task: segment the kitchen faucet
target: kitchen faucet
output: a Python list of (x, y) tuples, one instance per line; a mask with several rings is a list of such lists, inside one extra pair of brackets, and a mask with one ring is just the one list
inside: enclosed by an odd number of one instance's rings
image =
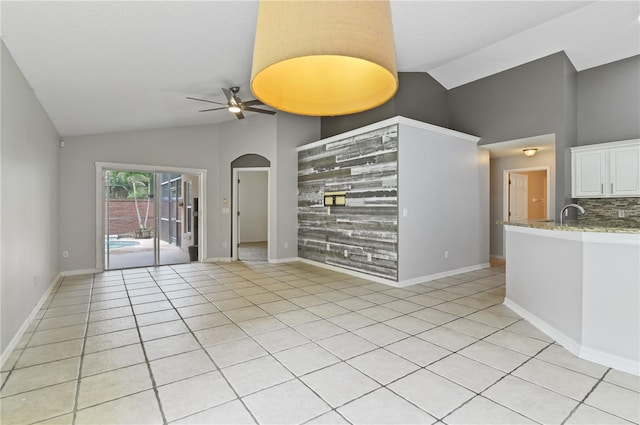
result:
[(577, 209), (581, 214), (585, 214), (585, 211), (583, 207), (577, 204), (568, 204), (562, 208), (560, 215), (560, 226), (564, 225), (563, 224), (563, 216), (568, 215), (568, 211), (566, 210), (570, 207), (573, 207)]

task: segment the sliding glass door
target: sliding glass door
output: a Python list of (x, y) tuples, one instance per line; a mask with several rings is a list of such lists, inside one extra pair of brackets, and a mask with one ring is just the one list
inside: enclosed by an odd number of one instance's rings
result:
[(194, 184), (198, 184), (198, 176), (186, 174), (115, 169), (104, 171), (104, 205), (103, 209), (105, 250), (105, 269), (117, 269), (187, 263), (192, 259), (194, 239), (191, 227), (194, 219), (192, 194)]

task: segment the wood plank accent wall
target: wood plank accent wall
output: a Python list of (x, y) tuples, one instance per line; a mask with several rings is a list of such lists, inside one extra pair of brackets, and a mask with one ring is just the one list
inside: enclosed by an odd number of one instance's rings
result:
[[(398, 246), (398, 124), (386, 127), (355, 136), (300, 150), (298, 154), (298, 253), (299, 257), (327, 264), (346, 268), (389, 279), (397, 280)], [(323, 193), (346, 190), (346, 207), (323, 207)], [(368, 262), (368, 254), (373, 258)], [(344, 256), (346, 250), (349, 256)]]

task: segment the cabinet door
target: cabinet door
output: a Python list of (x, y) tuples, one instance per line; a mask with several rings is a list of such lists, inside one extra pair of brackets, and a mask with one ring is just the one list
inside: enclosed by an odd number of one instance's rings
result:
[(572, 197), (576, 198), (581, 197), (600, 197), (604, 196), (605, 174), (605, 151), (587, 151), (585, 152), (575, 152), (573, 155), (572, 190)]
[(640, 196), (640, 146), (630, 146), (628, 147), (614, 148), (610, 150), (610, 196)]

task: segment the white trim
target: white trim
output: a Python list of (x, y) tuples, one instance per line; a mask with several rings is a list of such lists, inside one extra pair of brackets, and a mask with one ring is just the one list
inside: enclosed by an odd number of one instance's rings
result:
[(198, 246), (198, 261), (203, 262), (207, 254), (207, 241), (206, 237), (207, 232), (206, 195), (207, 170), (198, 168), (187, 168), (167, 166), (101, 162), (95, 162), (96, 172), (96, 213), (95, 217), (96, 239), (95, 251), (97, 272), (101, 272), (105, 270), (104, 257), (105, 257), (104, 236), (105, 232), (104, 227), (104, 213), (103, 208), (104, 202), (104, 183), (103, 179), (105, 170), (128, 170), (152, 172), (168, 172), (180, 174), (188, 174), (198, 176), (199, 182), (199, 189), (198, 193), (199, 201), (198, 221), (199, 219)]
[(95, 268), (91, 269), (81, 269), (65, 271), (64, 271), (59, 274), (63, 277), (70, 276), (74, 276), (90, 274), (102, 273), (104, 271), (101, 269)]
[(32, 322), (39, 311), (47, 299), (53, 289), (59, 282), (63, 276), (60, 272), (53, 280), (47, 289), (43, 294), (29, 315), (22, 324), (21, 326), (0, 356), (0, 366), (4, 369), (4, 365), (22, 338), (26, 330)]
[(232, 236), (231, 257), (234, 261), (238, 260), (238, 249), (239, 237), (238, 226), (239, 222), (238, 217), (238, 204), (239, 200), (238, 191), (238, 181), (240, 172), (267, 172), (267, 242), (268, 246), (267, 253), (267, 261), (271, 261), (269, 245), (270, 245), (272, 232), (271, 225), (271, 176), (270, 167), (241, 167), (237, 168), (233, 168), (232, 199), (232, 210), (231, 214), (232, 232)]
[(581, 344), (572, 338), (561, 332), (554, 327), (506, 297), (505, 296), (504, 305), (516, 313), (545, 334), (560, 344), (573, 354), (579, 356), (581, 348)]
[(198, 261), (201, 262), (207, 257), (208, 251), (207, 235), (206, 231), (208, 227), (207, 223), (207, 209), (206, 205), (207, 197), (207, 170), (203, 170), (199, 172), (198, 215)]
[(627, 359), (587, 347), (576, 341), (551, 325), (509, 299), (505, 298), (504, 305), (532, 324), (534, 326), (564, 347), (573, 354), (580, 358), (636, 375), (640, 375), (640, 363)]
[(550, 166), (539, 166), (537, 167), (532, 167), (504, 170), (503, 171), (503, 186), (504, 190), (503, 197), (503, 221), (509, 221), (508, 211), (509, 189), (508, 178), (508, 174), (521, 172), (538, 171), (546, 171), (547, 183), (546, 191), (547, 209), (547, 219), (551, 219), (550, 217), (554, 215), (551, 206), (550, 197), (551, 189)]
[(624, 147), (631, 146), (636, 146), (640, 143), (640, 139), (629, 139), (627, 140), (610, 142), (593, 144), (589, 145), (581, 146), (570, 147), (571, 153), (577, 152), (581, 152), (595, 150), (600, 150), (605, 148), (609, 149), (610, 148)]
[(481, 139), (479, 137), (419, 121), (401, 116), (397, 116), (382, 121), (355, 129), (333, 136), (300, 146), (296, 148), (298, 152), (336, 141), (355, 136), (396, 124), (406, 125), (454, 137), (471, 142), (476, 143)]
[(224, 262), (230, 262), (235, 261), (230, 257), (213, 257), (211, 258), (206, 258), (202, 260), (203, 263), (207, 263)]
[(268, 262), (272, 264), (278, 264), (285, 263), (298, 262), (300, 258), (296, 257), (290, 257), (292, 258), (288, 258), (272, 259), (268, 261)]
[(617, 356), (597, 350), (582, 346), (581, 348), (579, 357), (590, 361), (616, 369), (638, 376), (640, 376), (640, 363), (636, 362)]
[(185, 174), (196, 174), (207, 173), (206, 169), (170, 166), (154, 165), (128, 164), (124, 163), (96, 162), (96, 167), (101, 167), (104, 169), (126, 171), (140, 171), (153, 172), (164, 171), (172, 173)]
[(435, 280), (455, 275), (469, 272), (489, 268), (491, 263), (482, 263), (475, 265), (461, 268), (423, 276), (413, 278), (400, 281), (397, 284), (398, 287), (405, 287), (417, 284)]

